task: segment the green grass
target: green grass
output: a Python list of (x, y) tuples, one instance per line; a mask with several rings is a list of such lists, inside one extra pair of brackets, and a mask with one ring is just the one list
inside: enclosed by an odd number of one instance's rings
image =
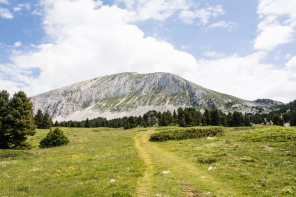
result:
[[(1, 176), (0, 183), (0, 196), (131, 196), (135, 193), (137, 178), (143, 174), (143, 163), (139, 158), (137, 152), (134, 148), (134, 143), (132, 137), (135, 131), (124, 131), (120, 129), (87, 129), (63, 128), (64, 133), (70, 140), (69, 145), (43, 149), (38, 147), (38, 143), (48, 132), (48, 130), (38, 130), (35, 136), (31, 137), (29, 141), (35, 146), (33, 149), (24, 151), (8, 150), (0, 150), (0, 172)], [(109, 182), (113, 178), (116, 182)]]
[[(254, 137), (259, 136), (258, 138), (269, 135), (271, 131), (280, 133), (287, 131), (293, 136), (296, 132), (296, 128), (284, 129), (280, 127), (264, 127), (255, 129), (243, 128), (227, 128), (224, 136), (217, 136), (209, 139), (205, 138), (162, 142), (156, 144), (163, 149), (175, 154), (187, 161), (192, 162), (199, 169), (205, 173), (207, 173), (217, 181), (226, 183), (232, 187), (236, 192), (238, 196), (296, 196), (296, 143), (295, 138), (290, 138), (283, 143), (282, 140), (276, 141), (271, 137), (269, 142), (266, 137), (262, 142), (253, 142)], [(251, 140), (241, 141), (242, 138)], [(207, 171), (211, 165), (212, 170)]]
[[(152, 134), (163, 131), (181, 130), (177, 127), (139, 128), (130, 130), (103, 128), (61, 128), (70, 140), (69, 145), (43, 149), (37, 146), (39, 142), (47, 134), (49, 130), (37, 130), (36, 135), (29, 138), (29, 142), (34, 146), (29, 150), (0, 150), (0, 196), (127, 196), (154, 196), (158, 194), (162, 196), (270, 196), (296, 196), (296, 142), (294, 136), (296, 132), (296, 128), (287, 128), (271, 126), (264, 126), (251, 128), (223, 128), (224, 135), (220, 136), (204, 137), (195, 139), (173, 140), (162, 142), (152, 142), (148, 141)], [(112, 178), (117, 182), (109, 182)]]

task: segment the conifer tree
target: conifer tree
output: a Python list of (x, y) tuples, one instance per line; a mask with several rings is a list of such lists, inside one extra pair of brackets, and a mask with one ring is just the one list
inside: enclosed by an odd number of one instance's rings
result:
[(221, 126), (222, 124), (222, 116), (218, 109), (216, 108), (214, 108), (211, 112), (210, 114), (211, 118), (211, 125), (216, 126)]
[(211, 112), (207, 109), (205, 109), (204, 116), (205, 117), (205, 121), (206, 125), (205, 126), (211, 125), (212, 120), (211, 119)]
[(41, 110), (42, 109), (38, 109), (37, 113), (34, 117), (35, 123), (38, 129), (39, 127), (39, 129), (43, 128), (43, 114)]
[(52, 122), (48, 113), (45, 113), (45, 114), (42, 121), (42, 127), (43, 129), (47, 129), (51, 128), (52, 124)]
[(10, 148), (20, 148), (27, 147), (30, 145), (24, 141), (26, 141), (28, 135), (34, 135), (36, 126), (35, 125), (33, 115), (32, 104), (24, 92), (20, 91), (18, 93), (14, 94), (13, 98), (10, 100), (7, 106), (7, 114), (8, 114), (5, 119), (5, 132), (9, 137), (5, 143), (5, 147), (6, 146)]
[(273, 121), (273, 125), (277, 125), (282, 126), (284, 125), (284, 121), (282, 117), (280, 115), (276, 114), (273, 116), (272, 123)]
[(230, 111), (227, 116), (227, 126), (232, 127), (233, 125), (233, 115)]
[(6, 132), (5, 125), (5, 118), (7, 115), (7, 107), (9, 100), (9, 93), (5, 90), (4, 90), (0, 92), (0, 148), (10, 148), (7, 145), (8, 137), (9, 137)]
[(85, 122), (84, 128), (85, 127), (86, 128), (90, 128), (90, 122), (88, 118), (87, 118)]
[(290, 125), (291, 126), (296, 126), (296, 110), (295, 110), (291, 112)]
[(69, 139), (63, 134), (63, 131), (58, 128), (57, 128), (53, 130), (51, 130), (47, 135), (47, 136), (40, 141), (40, 147), (44, 148), (46, 147), (59, 146), (64, 145), (69, 143)]
[(233, 126), (237, 127), (242, 126), (244, 126), (244, 119), (241, 113), (236, 111), (233, 113)]

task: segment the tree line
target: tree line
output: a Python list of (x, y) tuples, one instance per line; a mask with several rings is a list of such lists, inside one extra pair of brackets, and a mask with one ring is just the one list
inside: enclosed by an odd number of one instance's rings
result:
[(157, 124), (159, 126), (164, 126), (177, 125), (182, 127), (203, 126), (227, 126), (231, 127), (246, 126), (251, 126), (252, 123), (249, 116), (244, 115), (239, 112), (228, 113), (227, 115), (220, 110), (215, 108), (211, 110), (206, 109), (203, 114), (194, 108), (189, 107), (187, 108), (180, 108), (171, 112), (172, 111), (159, 112), (152, 110), (147, 112), (141, 116), (132, 116), (120, 118), (109, 120), (99, 117), (91, 120), (87, 119), (83, 121), (64, 121), (60, 122), (56, 121), (54, 124), (55, 127), (61, 126), (62, 127), (105, 127), (118, 128), (123, 127), (124, 129), (128, 129), (140, 126), (144, 127), (153, 126)]

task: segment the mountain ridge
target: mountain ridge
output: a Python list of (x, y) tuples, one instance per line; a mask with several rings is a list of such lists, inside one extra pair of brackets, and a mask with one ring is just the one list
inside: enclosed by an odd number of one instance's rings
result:
[(71, 120), (82, 120), (89, 118), (104, 117), (108, 119), (117, 118), (131, 115), (136, 116), (141, 115), (150, 110), (163, 111), (169, 110), (172, 111), (180, 107), (194, 107), (202, 111), (207, 108), (218, 108), (225, 112), (230, 111), (238, 111), (250, 113), (263, 112), (267, 112), (283, 103), (267, 99), (260, 99), (253, 101), (248, 101), (229, 95), (217, 92), (203, 87), (193, 83), (177, 75), (162, 72), (143, 74), (132, 72), (126, 72), (98, 77), (93, 79), (73, 84), (38, 95), (31, 98), (34, 108), (35, 114), (39, 108), (44, 112), (48, 112), (53, 119), (58, 121)]

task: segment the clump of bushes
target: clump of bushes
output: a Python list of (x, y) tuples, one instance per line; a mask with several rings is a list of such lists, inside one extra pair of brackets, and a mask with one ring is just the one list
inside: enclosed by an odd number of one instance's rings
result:
[(160, 141), (176, 140), (193, 139), (198, 138), (211, 136), (222, 135), (223, 133), (223, 129), (220, 127), (214, 127), (210, 128), (189, 128), (183, 129), (167, 130), (152, 134), (149, 140), (152, 141), (157, 141), (162, 142)]
[(49, 147), (65, 145), (69, 143), (69, 139), (63, 134), (63, 131), (58, 128), (54, 129), (53, 131), (52, 128), (45, 138), (43, 138), (40, 142), (40, 147), (45, 148), (45, 147)]
[(296, 141), (296, 128), (288, 128), (278, 127), (274, 127), (272, 128), (263, 128), (248, 130), (243, 132), (238, 138), (239, 141), (243, 141), (262, 142), (279, 142)]

